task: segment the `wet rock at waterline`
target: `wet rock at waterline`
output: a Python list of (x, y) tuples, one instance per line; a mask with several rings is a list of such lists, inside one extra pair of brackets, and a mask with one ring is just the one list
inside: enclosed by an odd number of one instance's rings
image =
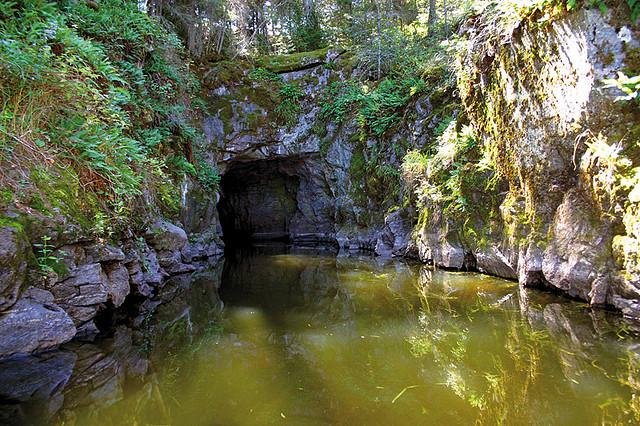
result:
[[(60, 239), (58, 247), (51, 245), (51, 257), (56, 260), (54, 270), (49, 270), (43, 278), (34, 277), (47, 282), (40, 285), (48, 290), (33, 288), (20, 293), (20, 287), (12, 287), (11, 291), (20, 294), (18, 301), (8, 308), (0, 311), (0, 358), (23, 354), (36, 353), (56, 347), (76, 337), (88, 338), (102, 332), (99, 327), (103, 317), (108, 318), (119, 309), (123, 309), (129, 297), (153, 298), (168, 276), (192, 272), (201, 266), (196, 266), (191, 262), (207, 260), (207, 256), (199, 252), (191, 256), (184, 256), (183, 252), (189, 245), (185, 232), (179, 227), (166, 221), (158, 221), (147, 234), (149, 246), (143, 240), (125, 241), (120, 247), (90, 240), (82, 241)], [(27, 269), (26, 256), (18, 268)], [(28, 254), (34, 256), (28, 247), (23, 247)], [(139, 309), (145, 310), (152, 305), (143, 305)], [(6, 245), (15, 240), (7, 237)], [(212, 259), (221, 252), (214, 250)]]

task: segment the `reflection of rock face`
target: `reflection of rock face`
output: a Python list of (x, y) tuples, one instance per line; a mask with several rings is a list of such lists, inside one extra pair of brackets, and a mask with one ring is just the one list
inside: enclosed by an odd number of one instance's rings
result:
[(130, 329), (124, 328), (119, 328), (112, 339), (103, 342), (100, 346), (92, 344), (76, 344), (69, 347), (78, 356), (73, 373), (64, 391), (64, 410), (70, 410), (84, 406), (91, 405), (96, 408), (107, 407), (122, 399), (123, 395), (123, 385), (126, 377), (140, 377), (146, 374), (148, 366), (147, 362), (132, 344), (132, 333)]
[(560, 369), (562, 374), (577, 392), (597, 392), (598, 381), (594, 378), (600, 378), (602, 371), (614, 378), (617, 369), (626, 367), (623, 359), (619, 356), (616, 363), (620, 361), (620, 365), (606, 364), (599, 361), (602, 356), (602, 349), (615, 350), (623, 355), (626, 344), (616, 344), (615, 331), (621, 328), (631, 330), (640, 331), (636, 324), (605, 311), (577, 306), (572, 303), (543, 303), (542, 305), (531, 303), (530, 298), (542, 298), (540, 295), (527, 290), (520, 290), (520, 309), (522, 314), (533, 328), (549, 334), (551, 344), (549, 347), (557, 358), (555, 367)]
[[(72, 373), (77, 356), (71, 352), (64, 352), (60, 351), (41, 355), (14, 359), (0, 363), (0, 424), (22, 424), (31, 423), (28, 419), (39, 419), (38, 423), (43, 423), (59, 409), (63, 402), (62, 390), (67, 383)], [(21, 405), (14, 405), (17, 403), (28, 403)]]
[[(228, 259), (223, 273), (223, 281), (225, 285), (222, 289), (222, 299), (229, 303), (237, 303), (250, 306), (254, 305), (277, 312), (294, 307), (312, 305), (317, 302), (322, 302), (328, 295), (335, 294), (338, 280), (335, 274), (335, 259), (330, 256), (326, 258), (316, 258), (312, 262), (302, 261), (297, 257), (284, 254), (279, 254), (268, 256), (257, 254), (243, 254), (238, 257)], [(334, 267), (326, 267), (327, 262)]]
[[(125, 380), (143, 381), (149, 370), (149, 360), (143, 355), (141, 343), (151, 347), (163, 337), (164, 330), (187, 315), (191, 342), (198, 339), (215, 320), (222, 307), (217, 294), (222, 270), (221, 266), (201, 271), (192, 276), (187, 274), (174, 277), (166, 282), (159, 295), (144, 305), (149, 311), (142, 314), (138, 324), (145, 323), (141, 331), (119, 326), (112, 337), (93, 343), (73, 342), (63, 346), (64, 351), (55, 351), (36, 356), (14, 357), (0, 362), (0, 424), (48, 423), (56, 415), (62, 420), (77, 421), (82, 425), (82, 419), (77, 419), (74, 411), (81, 410), (85, 416), (87, 406), (94, 415), (123, 399)], [(53, 295), (43, 290), (29, 289), (11, 310), (0, 317), (0, 323), (10, 321), (13, 332), (6, 336), (1, 333), (6, 328), (0, 327), (0, 348), (7, 353), (22, 353), (58, 345), (70, 339), (76, 333), (73, 321), (62, 309), (53, 304)]]
[[(154, 338), (161, 344), (168, 343), (170, 346), (172, 342), (164, 342), (172, 337), (165, 335), (168, 330), (182, 333), (191, 341), (201, 334), (218, 319), (218, 316), (223, 309), (223, 305), (218, 295), (222, 272), (222, 261), (217, 267), (196, 273), (191, 277), (184, 275), (171, 278), (162, 289), (159, 298), (169, 302), (159, 305), (149, 326), (149, 332), (154, 334)], [(179, 326), (183, 328), (172, 330)]]

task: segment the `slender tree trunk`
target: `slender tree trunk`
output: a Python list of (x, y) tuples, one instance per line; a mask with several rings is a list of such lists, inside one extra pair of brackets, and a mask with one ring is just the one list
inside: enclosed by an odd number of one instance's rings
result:
[(306, 23), (309, 19), (314, 9), (314, 0), (303, 0), (303, 15)]
[(380, 6), (378, 2), (376, 2), (377, 22), (377, 77), (378, 81), (381, 77), (381, 21), (381, 17)]
[(448, 39), (449, 32), (448, 19), (448, 14), (447, 1), (445, 0), (443, 0), (444, 21), (445, 29), (445, 34)]
[(428, 27), (429, 34), (434, 34), (435, 30), (435, 25), (437, 21), (436, 2), (436, 0), (429, 0), (429, 6)]

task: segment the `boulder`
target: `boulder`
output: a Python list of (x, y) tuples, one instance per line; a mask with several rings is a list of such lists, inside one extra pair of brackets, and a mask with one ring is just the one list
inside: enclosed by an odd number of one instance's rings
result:
[[(610, 249), (611, 245), (611, 234), (602, 224), (594, 209), (582, 193), (576, 190), (571, 190), (566, 194), (562, 203), (557, 209), (551, 229), (551, 242), (545, 251), (542, 264), (542, 269), (545, 279), (553, 286), (564, 291), (570, 295), (599, 305), (604, 302), (602, 294), (606, 297), (607, 290), (606, 280), (596, 280), (605, 274), (601, 271), (609, 266)], [(600, 284), (600, 289), (594, 289), (594, 284)], [(590, 293), (595, 297), (591, 301)]]
[(155, 249), (159, 251), (174, 251), (182, 249), (188, 241), (187, 235), (183, 229), (165, 220), (159, 220), (150, 226), (145, 235), (145, 237), (149, 244)]
[(411, 224), (409, 220), (403, 216), (402, 210), (396, 210), (385, 217), (385, 221), (384, 226), (377, 240), (375, 251), (378, 256), (389, 257), (393, 255), (403, 254), (408, 247), (411, 236)]
[(80, 266), (70, 273), (70, 277), (62, 281), (56, 283), (50, 288), (55, 298), (55, 302), (65, 309), (74, 320), (77, 325), (93, 318), (103, 304), (109, 300), (110, 296), (112, 297), (111, 284), (100, 263), (94, 263)]
[(171, 251), (163, 251), (158, 253), (158, 261), (163, 270), (170, 275), (183, 274), (181, 273), (191, 272), (196, 269), (193, 265), (187, 264), (183, 262), (181, 253), (178, 251), (173, 252)]
[(115, 307), (121, 306), (124, 302), (126, 297), (130, 292), (130, 279), (129, 272), (125, 266), (121, 263), (114, 263), (116, 264), (105, 265), (108, 283), (108, 292), (109, 298)]
[(480, 272), (508, 279), (516, 280), (518, 277), (517, 273), (505, 255), (498, 247), (493, 246), (485, 248), (479, 249), (475, 252), (476, 261), (476, 267)]
[(53, 348), (72, 339), (76, 333), (74, 323), (67, 313), (53, 302), (53, 295), (45, 290), (30, 289), (25, 295), (14, 304), (12, 308), (0, 315), (0, 358), (20, 354), (27, 354)]
[(84, 248), (85, 254), (87, 259), (86, 263), (101, 263), (108, 262), (125, 261), (125, 256), (124, 252), (120, 248), (108, 245), (100, 244), (92, 244)]

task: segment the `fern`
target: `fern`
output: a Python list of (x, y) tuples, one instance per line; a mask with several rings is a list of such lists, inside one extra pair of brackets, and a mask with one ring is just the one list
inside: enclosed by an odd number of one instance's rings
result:
[[(33, 189), (44, 193), (52, 205), (58, 203), (53, 197), (63, 199), (62, 204), (77, 203), (73, 212), (92, 207), (91, 217), (104, 217), (115, 223), (146, 185), (149, 195), (173, 207), (179, 194), (172, 179), (179, 173), (166, 174), (166, 157), (193, 150), (189, 145), (202, 137), (192, 124), (184, 105), (192, 101), (199, 86), (185, 63), (176, 36), (167, 33), (162, 26), (137, 8), (137, 2), (126, 0), (101, 0), (99, 9), (91, 9), (85, 1), (65, 0), (51, 2), (44, 0), (0, 0), (0, 94), (2, 98), (2, 112), (0, 116), (0, 167), (5, 167), (8, 159), (13, 164), (23, 157), (27, 158), (22, 167), (27, 174), (32, 167), (29, 157), (14, 155), (16, 148), (40, 151), (35, 154), (49, 159), (42, 176), (53, 176), (62, 173), (71, 181), (77, 181), (84, 194), (54, 194), (46, 188), (51, 179), (37, 179), (32, 171)], [(194, 176), (202, 173), (192, 163), (178, 160), (178, 168)], [(207, 170), (202, 177), (212, 186), (215, 182), (215, 173)], [(23, 183), (2, 181), (3, 186), (14, 188)]]

